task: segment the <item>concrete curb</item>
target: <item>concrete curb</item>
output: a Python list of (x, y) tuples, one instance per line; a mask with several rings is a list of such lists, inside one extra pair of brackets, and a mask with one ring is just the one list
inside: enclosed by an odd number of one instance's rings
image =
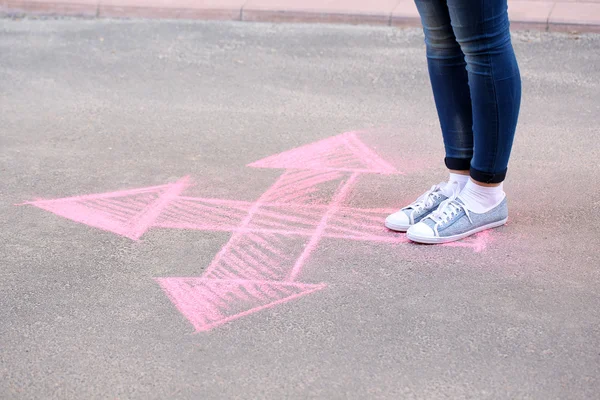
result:
[[(338, 0), (325, 3), (319, 0), (128, 0), (0, 0), (0, 14), (7, 16), (75, 16), (93, 18), (160, 18), (278, 22), (306, 22), (384, 25), (399, 27), (420, 26), (420, 20), (413, 0), (371, 0), (367, 2), (359, 0)], [(600, 2), (586, 2), (531, 0), (509, 0), (509, 13), (513, 28), (550, 31), (600, 32)]]

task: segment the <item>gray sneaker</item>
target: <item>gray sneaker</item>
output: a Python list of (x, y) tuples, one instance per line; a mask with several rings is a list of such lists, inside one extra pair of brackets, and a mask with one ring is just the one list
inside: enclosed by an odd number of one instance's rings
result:
[(442, 203), (437, 210), (431, 213), (419, 223), (412, 226), (407, 232), (407, 238), (415, 242), (430, 244), (444, 243), (459, 240), (484, 230), (497, 227), (506, 224), (508, 217), (508, 210), (506, 197), (501, 203), (489, 211), (484, 213), (479, 214), (468, 210), (460, 198), (450, 198)]
[[(433, 185), (428, 191), (423, 194), (414, 202), (395, 213), (388, 216), (385, 221), (385, 226), (389, 229), (396, 231), (405, 232), (413, 225), (417, 223), (437, 209), (440, 204), (449, 198), (441, 192), (446, 189), (450, 190), (456, 194), (458, 190), (458, 183), (451, 183), (443, 182), (437, 185)], [(452, 185), (452, 187), (447, 187), (447, 185)]]

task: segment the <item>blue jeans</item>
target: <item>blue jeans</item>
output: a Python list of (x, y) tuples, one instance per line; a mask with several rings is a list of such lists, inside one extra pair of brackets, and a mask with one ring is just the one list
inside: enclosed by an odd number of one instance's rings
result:
[(469, 170), (473, 180), (489, 183), (501, 183), (505, 178), (519, 112), (521, 95), (521, 83), (519, 70), (511, 42), (507, 9), (507, 0), (415, 0), (422, 22), (425, 38), (429, 73), (435, 101), (443, 135), (446, 154), (445, 164), (449, 169)]

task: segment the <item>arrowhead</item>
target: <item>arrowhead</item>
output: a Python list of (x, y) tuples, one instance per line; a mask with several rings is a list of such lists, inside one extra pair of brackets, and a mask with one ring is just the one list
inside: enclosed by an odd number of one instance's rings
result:
[(308, 294), (324, 288), (326, 284), (309, 284), (289, 282), (242, 280), (228, 280), (197, 278), (155, 278), (159, 284), (177, 308), (189, 321), (197, 331), (207, 331), (233, 320), (274, 306)]
[(146, 230), (150, 228), (165, 207), (187, 187), (189, 178), (185, 177), (174, 183), (159, 186), (114, 192), (80, 196), (50, 200), (40, 200), (27, 203), (68, 219), (136, 240), (140, 238)]
[(248, 166), (263, 168), (294, 169), (303, 169), (329, 171), (333, 170), (338, 171), (391, 174), (396, 172), (395, 168), (380, 157), (360, 140), (356, 132), (348, 132), (342, 134), (262, 159), (251, 164)]

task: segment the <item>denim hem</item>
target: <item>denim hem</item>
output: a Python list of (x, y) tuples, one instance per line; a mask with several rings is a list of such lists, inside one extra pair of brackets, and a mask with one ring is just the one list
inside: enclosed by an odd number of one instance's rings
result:
[(507, 168), (503, 171), (497, 173), (493, 173), (485, 172), (475, 169), (472, 166), (470, 169), (470, 177), (474, 180), (479, 182), (488, 183), (500, 183), (504, 181), (507, 173)]
[(458, 158), (446, 157), (444, 161), (447, 168), (453, 170), (460, 170), (464, 171), (470, 169), (471, 162), (471, 158)]

